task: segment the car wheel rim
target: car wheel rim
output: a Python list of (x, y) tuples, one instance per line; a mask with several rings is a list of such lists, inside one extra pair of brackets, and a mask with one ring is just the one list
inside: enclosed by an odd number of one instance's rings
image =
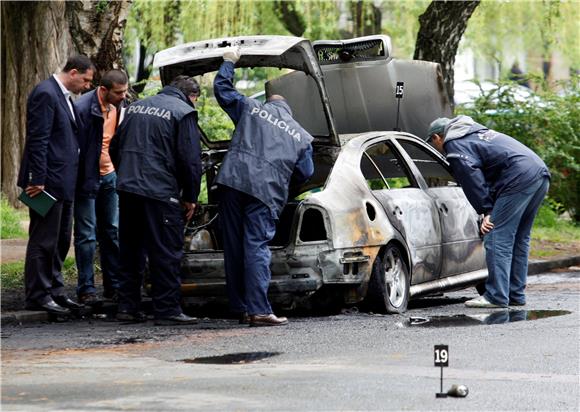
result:
[(405, 299), (406, 279), (406, 274), (403, 268), (403, 264), (400, 258), (393, 251), (389, 251), (386, 257), (385, 274), (387, 294), (390, 304), (394, 307), (400, 307), (403, 303)]

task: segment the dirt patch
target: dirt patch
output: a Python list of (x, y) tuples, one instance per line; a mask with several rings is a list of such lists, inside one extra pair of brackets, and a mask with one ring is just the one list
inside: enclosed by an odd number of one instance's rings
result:
[(549, 259), (580, 255), (580, 241), (560, 242), (555, 242), (543, 240), (532, 239), (531, 244), (530, 259)]

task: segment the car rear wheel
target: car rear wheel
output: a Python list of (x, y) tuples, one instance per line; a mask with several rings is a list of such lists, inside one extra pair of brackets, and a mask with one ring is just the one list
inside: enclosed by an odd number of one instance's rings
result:
[(404, 313), (407, 308), (410, 292), (410, 276), (406, 265), (398, 248), (394, 246), (388, 246), (382, 255), (378, 255), (374, 263), (371, 277), (368, 288), (367, 299), (370, 309), (376, 312), (383, 313)]

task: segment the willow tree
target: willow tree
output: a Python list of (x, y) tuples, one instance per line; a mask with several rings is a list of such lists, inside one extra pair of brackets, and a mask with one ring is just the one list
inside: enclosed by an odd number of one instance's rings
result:
[(2, 23), (1, 39), (2, 47), (1, 65), (2, 79), (2, 132), (1, 141), (2, 165), (1, 180), (3, 193), (12, 204), (17, 205), (18, 190), (16, 186), (17, 175), (25, 140), (26, 126), (26, 103), (28, 94), (37, 83), (45, 79), (62, 67), (69, 56), (76, 53), (85, 54), (93, 60), (98, 70), (97, 81), (100, 73), (111, 68), (122, 67), (121, 53), (122, 33), (129, 7), (130, 1), (109, 2), (105, 1), (94, 2), (88, 1), (15, 2), (1, 1)]
[(502, 63), (514, 58), (514, 51), (524, 52), (529, 62), (535, 68), (545, 70), (544, 75), (548, 76), (552, 54), (556, 51), (561, 52), (561, 57), (572, 67), (580, 67), (580, 48), (578, 44), (578, 21), (580, 21), (580, 9), (577, 2), (563, 1), (541, 1), (536, 2), (482, 2), (472, 17), (468, 28), (465, 33), (465, 45), (475, 51), (478, 56), (495, 62), (502, 72)]
[(336, 39), (337, 33), (338, 8), (336, 1), (320, 0), (273, 1), (251, 0), (197, 0), (153, 2), (145, 0), (135, 0), (131, 12), (125, 33), (126, 45), (125, 51), (129, 60), (136, 56), (137, 66), (132, 68), (136, 74), (137, 82), (148, 79), (151, 69), (152, 57), (156, 52), (179, 43), (190, 42), (213, 38), (249, 35), (296, 35), (315, 39), (324, 37)]

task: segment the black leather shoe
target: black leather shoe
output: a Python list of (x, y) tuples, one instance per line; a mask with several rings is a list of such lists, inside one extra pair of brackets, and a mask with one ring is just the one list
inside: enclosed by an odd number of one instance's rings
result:
[(57, 296), (53, 297), (54, 302), (63, 307), (70, 309), (80, 309), (84, 308), (84, 305), (78, 303), (72, 300), (67, 296), (65, 295), (61, 295), (63, 296)]
[(190, 317), (182, 313), (181, 314), (173, 316), (162, 318), (155, 319), (155, 325), (161, 326), (180, 325), (187, 325), (194, 324), (198, 323), (198, 319), (194, 317)]
[(30, 304), (26, 305), (26, 310), (32, 310), (45, 311), (48, 313), (58, 315), (69, 315), (72, 313), (68, 309), (59, 305), (52, 299), (47, 302), (42, 304)]
[(146, 322), (147, 320), (147, 315), (143, 312), (139, 311), (135, 312), (125, 311), (118, 311), (116, 315), (116, 319), (119, 321), (128, 322), (134, 322), (139, 323)]

